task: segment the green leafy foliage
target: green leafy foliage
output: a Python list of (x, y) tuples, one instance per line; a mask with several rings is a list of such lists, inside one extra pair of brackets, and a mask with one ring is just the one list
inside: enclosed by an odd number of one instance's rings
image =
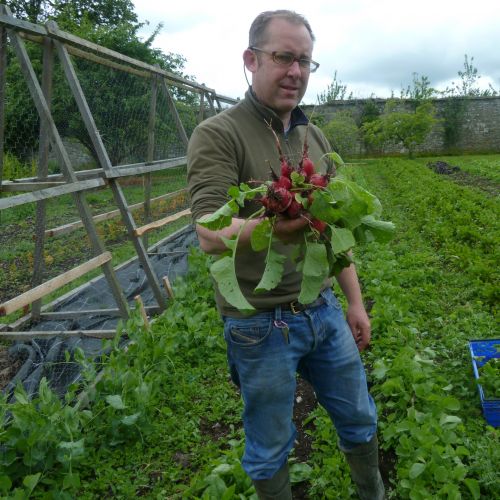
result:
[(414, 113), (401, 111), (397, 111), (397, 103), (393, 100), (389, 100), (386, 105), (383, 115), (372, 121), (364, 123), (362, 127), (365, 140), (373, 146), (380, 147), (389, 142), (402, 145), (408, 150), (410, 159), (413, 157), (415, 146), (423, 142), (437, 121), (434, 115), (434, 106), (428, 101), (422, 103), (417, 106)]
[[(315, 189), (301, 172), (295, 170), (290, 174), (292, 193), (298, 201), (306, 206), (310, 217), (325, 223), (324, 230), (315, 229), (313, 223), (304, 233), (304, 239), (295, 250), (297, 268), (304, 274), (298, 299), (300, 303), (310, 303), (318, 297), (323, 283), (326, 278), (334, 276), (350, 263), (347, 253), (358, 243), (378, 240), (387, 242), (394, 230), (393, 224), (379, 219), (381, 212), (381, 205), (377, 198), (361, 187), (339, 175), (329, 181), (327, 185), (321, 188)], [(235, 263), (240, 235), (249, 221), (263, 215), (264, 207), (249, 216), (234, 239), (222, 238), (229, 251), (222, 254), (213, 264), (211, 270), (220, 292), (229, 303), (244, 313), (251, 313), (254, 309), (239, 289)], [(281, 282), (286, 256), (279, 253), (273, 245), (274, 226), (279, 216), (269, 215), (256, 225), (251, 236), (251, 246), (254, 251), (266, 251), (264, 274), (253, 293), (259, 293), (272, 290)], [(200, 218), (197, 223), (210, 230), (215, 231), (230, 226), (234, 217), (238, 215), (240, 207), (258, 195), (265, 195), (273, 185), (270, 181), (250, 190), (244, 183), (238, 190), (235, 186), (230, 188), (228, 194), (231, 199), (214, 213)], [(332, 153), (332, 160), (338, 163), (342, 161), (338, 153)], [(312, 201), (303, 195), (308, 189), (311, 193)]]
[(360, 131), (351, 113), (339, 111), (321, 128), (332, 147), (341, 155), (346, 158), (351, 157), (357, 153), (358, 140), (360, 139)]

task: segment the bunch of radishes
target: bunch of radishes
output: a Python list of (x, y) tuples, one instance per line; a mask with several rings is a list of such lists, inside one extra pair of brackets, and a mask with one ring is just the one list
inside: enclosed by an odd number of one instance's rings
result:
[(307, 133), (304, 142), (302, 157), (298, 166), (294, 167), (284, 155), (275, 132), (271, 129), (274, 135), (279, 154), (281, 175), (279, 177), (271, 170), (273, 180), (268, 186), (266, 194), (261, 197), (260, 201), (266, 210), (265, 215), (270, 217), (280, 215), (292, 219), (306, 217), (311, 228), (321, 234), (325, 231), (327, 224), (323, 221), (312, 217), (308, 212), (308, 207), (312, 204), (315, 190), (326, 188), (330, 179), (330, 175), (316, 172), (313, 162), (308, 156)]

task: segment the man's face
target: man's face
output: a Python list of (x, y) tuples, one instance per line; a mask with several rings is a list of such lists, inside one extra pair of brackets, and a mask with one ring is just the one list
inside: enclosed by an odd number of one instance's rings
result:
[[(253, 64), (247, 64), (247, 68), (253, 73), (252, 82), (252, 87), (259, 101), (276, 111), (283, 120), (289, 119), (290, 113), (298, 104), (306, 92), (310, 71), (306, 68), (300, 67), (298, 62), (294, 61), (291, 66), (281, 65), (272, 60), (272, 56), (266, 53), (255, 51), (253, 55), (247, 54)], [(267, 27), (265, 41), (258, 48), (270, 53), (274, 51), (293, 53), (296, 58), (312, 58), (313, 43), (307, 28), (301, 24), (293, 24), (278, 17), (270, 21)]]

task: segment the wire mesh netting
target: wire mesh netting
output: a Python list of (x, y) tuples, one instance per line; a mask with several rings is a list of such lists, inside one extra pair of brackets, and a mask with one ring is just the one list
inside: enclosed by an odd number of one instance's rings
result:
[[(105, 249), (111, 251), (119, 285), (130, 306), (138, 294), (146, 306), (157, 307), (154, 293), (130, 241), (130, 230), (124, 222), (123, 208), (130, 211), (136, 227), (177, 213), (190, 206), (186, 191), (186, 142), (198, 121), (215, 113), (213, 102), (200, 98), (200, 88), (184, 83), (176, 85), (162, 74), (129, 64), (67, 47), (73, 69), (106, 154), (112, 167), (135, 169), (139, 166), (161, 165), (149, 171), (145, 168), (128, 176), (119, 178), (118, 187), (127, 205), (121, 207), (116, 193), (106, 185), (85, 189), (83, 198), (90, 211), (97, 236)], [(37, 285), (75, 268), (97, 254), (82, 218), (81, 195), (58, 193), (41, 201), (30, 200), (11, 206), (5, 202), (0, 213), (0, 304), (9, 301)], [(4, 134), (1, 143), (0, 202), (25, 191), (61, 185), (69, 180), (65, 166), (39, 115), (21, 63), (10, 39), (6, 52), (6, 66), (1, 68), (5, 83), (3, 87)], [(32, 320), (29, 305), (0, 320), (0, 331), (23, 330), (51, 332), (68, 331), (115, 330), (119, 317), (115, 294), (97, 267), (82, 277), (43, 297), (40, 303), (42, 316)], [(103, 157), (84, 119), (56, 49), (50, 55), (40, 42), (24, 36), (22, 41), (39, 85), (45, 89), (52, 119), (77, 180), (102, 178)], [(10, 344), (0, 339), (0, 386), (11, 398), (14, 385), (21, 380), (29, 395), (35, 395), (41, 376), (49, 377), (50, 386), (62, 396), (66, 387), (78, 378), (78, 367), (70, 358), (78, 346), (92, 357), (99, 352), (101, 340), (84, 336), (44, 338)], [(148, 247), (148, 259), (159, 281), (166, 276), (171, 280), (186, 271), (188, 250), (197, 244), (195, 233), (185, 217), (142, 238)], [(33, 188), (23, 187), (41, 181), (50, 183)]]

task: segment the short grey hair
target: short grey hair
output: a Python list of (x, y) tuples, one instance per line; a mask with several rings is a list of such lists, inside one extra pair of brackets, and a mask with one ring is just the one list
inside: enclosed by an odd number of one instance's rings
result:
[(305, 26), (309, 33), (313, 42), (316, 40), (309, 23), (305, 17), (291, 10), (276, 10), (274, 11), (266, 11), (261, 13), (256, 17), (251, 26), (249, 32), (249, 47), (258, 46), (265, 43), (267, 34), (266, 30), (268, 25), (271, 20), (277, 18), (282, 19), (293, 24), (299, 25), (301, 24)]

